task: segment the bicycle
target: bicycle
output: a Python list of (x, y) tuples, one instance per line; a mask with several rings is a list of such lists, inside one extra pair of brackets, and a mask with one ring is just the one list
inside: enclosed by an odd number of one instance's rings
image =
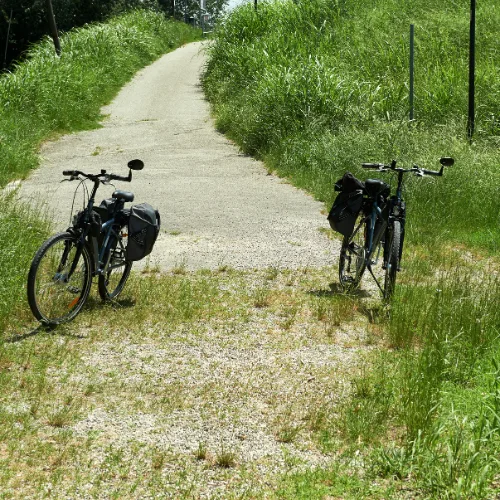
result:
[[(102, 169), (100, 174), (89, 174), (76, 170), (65, 170), (62, 175), (70, 177), (66, 181), (80, 181), (75, 193), (80, 185), (84, 184), (88, 198), (85, 208), (74, 216), (71, 226), (65, 231), (54, 235), (44, 242), (34, 256), (28, 275), (28, 302), (34, 317), (44, 324), (53, 326), (70, 321), (79, 313), (88, 298), (93, 278), (98, 276), (98, 289), (100, 297), (106, 301), (116, 299), (124, 288), (132, 267), (132, 261), (127, 258), (127, 234), (125, 230), (130, 214), (130, 209), (124, 209), (125, 203), (134, 201), (134, 193), (115, 189), (110, 200), (104, 200), (99, 207), (94, 206), (96, 192), (101, 184), (108, 185), (114, 180), (128, 182), (132, 181), (132, 170), (142, 170), (145, 164), (140, 160), (132, 160), (128, 163), (129, 173), (127, 177), (111, 174)], [(86, 179), (94, 182), (90, 197), (85, 183)]]
[[(359, 210), (355, 213), (354, 230), (343, 238), (340, 254), (339, 265), (339, 278), (341, 287), (345, 291), (351, 291), (359, 286), (365, 270), (368, 269), (385, 299), (389, 300), (394, 292), (397, 273), (400, 269), (405, 234), (406, 212), (406, 204), (402, 197), (403, 179), (404, 175), (412, 172), (417, 176), (421, 177), (425, 175), (442, 176), (445, 167), (453, 166), (454, 162), (453, 158), (445, 157), (440, 159), (441, 167), (439, 171), (427, 170), (414, 165), (406, 169), (396, 166), (396, 159), (388, 165), (380, 163), (363, 163), (362, 167), (366, 169), (376, 169), (379, 173), (392, 172), (397, 173), (397, 186), (395, 194), (391, 195), (391, 187), (380, 179), (368, 179), (361, 184), (361, 188), (357, 194)], [(372, 267), (378, 264), (382, 248), (383, 250), (382, 269), (385, 271), (383, 288), (374, 274)], [(342, 183), (340, 180), (335, 186), (335, 191), (342, 191)]]

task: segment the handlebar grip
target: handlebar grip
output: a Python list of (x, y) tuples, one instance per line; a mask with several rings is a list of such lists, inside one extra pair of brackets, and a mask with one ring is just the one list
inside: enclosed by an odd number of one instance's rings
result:
[(120, 181), (129, 182), (131, 181), (130, 175), (126, 177), (122, 176), (119, 176), (114, 174), (110, 174), (110, 177), (109, 175), (110, 180), (116, 180)]
[(73, 170), (64, 170), (63, 173), (64, 176), (76, 176), (78, 174), (77, 171)]
[(420, 170), (426, 175), (442, 176), (443, 174), (443, 172), (442, 168), (440, 171), (435, 171), (423, 169)]
[(362, 163), (362, 168), (369, 169), (378, 169), (382, 167), (386, 167), (386, 165), (378, 163)]

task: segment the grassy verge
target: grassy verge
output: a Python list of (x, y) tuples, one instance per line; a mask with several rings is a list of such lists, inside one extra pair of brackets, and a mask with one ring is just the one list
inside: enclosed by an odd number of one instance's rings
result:
[[(346, 450), (344, 466), (285, 477), (281, 495), (286, 498), (365, 497), (482, 498), (493, 495), (498, 483), (498, 461), (495, 455), (499, 431), (497, 418), (498, 392), (498, 249), (500, 244), (499, 147), (499, 55), (495, 48), (495, 29), (500, 13), (491, 0), (478, 7), (478, 60), (476, 136), (472, 145), (464, 137), (467, 106), (468, 8), (447, 0), (437, 6), (426, 0), (411, 2), (318, 0), (314, 2), (278, 2), (262, 4), (257, 12), (246, 6), (231, 14), (216, 35), (204, 81), (220, 129), (235, 139), (245, 151), (264, 159), (269, 169), (289, 178), (329, 205), (333, 198), (333, 184), (346, 170), (365, 177), (358, 165), (364, 161), (389, 162), (392, 158), (434, 169), (440, 156), (454, 156), (457, 164), (440, 179), (409, 179), (404, 194), (408, 204), (408, 227), (403, 266), (397, 294), (388, 317), (381, 315), (379, 326), (387, 347), (354, 383), (353, 398), (341, 416), (324, 429), (326, 442), (342, 442)], [(415, 24), (417, 44), (416, 122), (408, 123), (408, 35), (410, 22)]]
[[(482, 33), (477, 48), (477, 131), (475, 144), (469, 145), (465, 139), (467, 104), (467, 5), (457, 8), (453, 2), (443, 2), (438, 8), (424, 0), (413, 2), (361, 2), (321, 0), (307, 3), (290, 1), (263, 4), (257, 14), (248, 6), (233, 13), (220, 28), (212, 46), (204, 82), (207, 95), (213, 104), (218, 126), (236, 140), (245, 151), (265, 159), (270, 169), (290, 178), (328, 204), (333, 198), (333, 184), (347, 169), (363, 176), (359, 166), (362, 161), (389, 162), (393, 157), (406, 164), (414, 163), (434, 169), (440, 156), (455, 156), (456, 165), (444, 179), (408, 183), (406, 196), (410, 209), (410, 222), (415, 228), (410, 241), (423, 241), (427, 238), (453, 239), (497, 251), (499, 247), (500, 179), (499, 130), (498, 125), (500, 90), (497, 69), (499, 62), (494, 25), (499, 22), (499, 13), (491, 0), (478, 5), (478, 24)], [(408, 36), (410, 22), (415, 24), (417, 43), (416, 70), (415, 123), (408, 124)]]

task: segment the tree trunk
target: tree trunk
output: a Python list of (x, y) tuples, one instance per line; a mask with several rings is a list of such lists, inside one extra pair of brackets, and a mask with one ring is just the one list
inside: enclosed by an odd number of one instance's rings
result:
[(51, 0), (46, 0), (46, 7), (48, 20), (52, 39), (53, 39), (56, 53), (59, 57), (61, 53), (61, 48), (59, 40), (57, 28)]

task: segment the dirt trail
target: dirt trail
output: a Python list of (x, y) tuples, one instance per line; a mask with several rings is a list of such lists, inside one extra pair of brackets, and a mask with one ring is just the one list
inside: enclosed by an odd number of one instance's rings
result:
[[(166, 269), (183, 264), (189, 269), (213, 268), (224, 265), (236, 268), (324, 266), (332, 263), (333, 245), (319, 229), (328, 227), (326, 219), (320, 212), (322, 205), (277, 177), (268, 175), (262, 164), (241, 154), (236, 146), (215, 130), (199, 81), (205, 60), (202, 43), (192, 43), (168, 54), (138, 73), (135, 77), (102, 112), (108, 116), (101, 129), (66, 136), (45, 145), (42, 152), (43, 164), (21, 187), (22, 198), (46, 196), (57, 227), (63, 229), (67, 226), (75, 183), (60, 183), (62, 169), (77, 169), (96, 172), (103, 168), (116, 173), (126, 174), (126, 161), (138, 157), (147, 165), (142, 172), (134, 172), (133, 184), (117, 183), (115, 187), (133, 191), (137, 202), (147, 201), (159, 209), (162, 216), (162, 233), (152, 256), (152, 263)], [(99, 192), (102, 198), (110, 196), (114, 188), (108, 187)]]

